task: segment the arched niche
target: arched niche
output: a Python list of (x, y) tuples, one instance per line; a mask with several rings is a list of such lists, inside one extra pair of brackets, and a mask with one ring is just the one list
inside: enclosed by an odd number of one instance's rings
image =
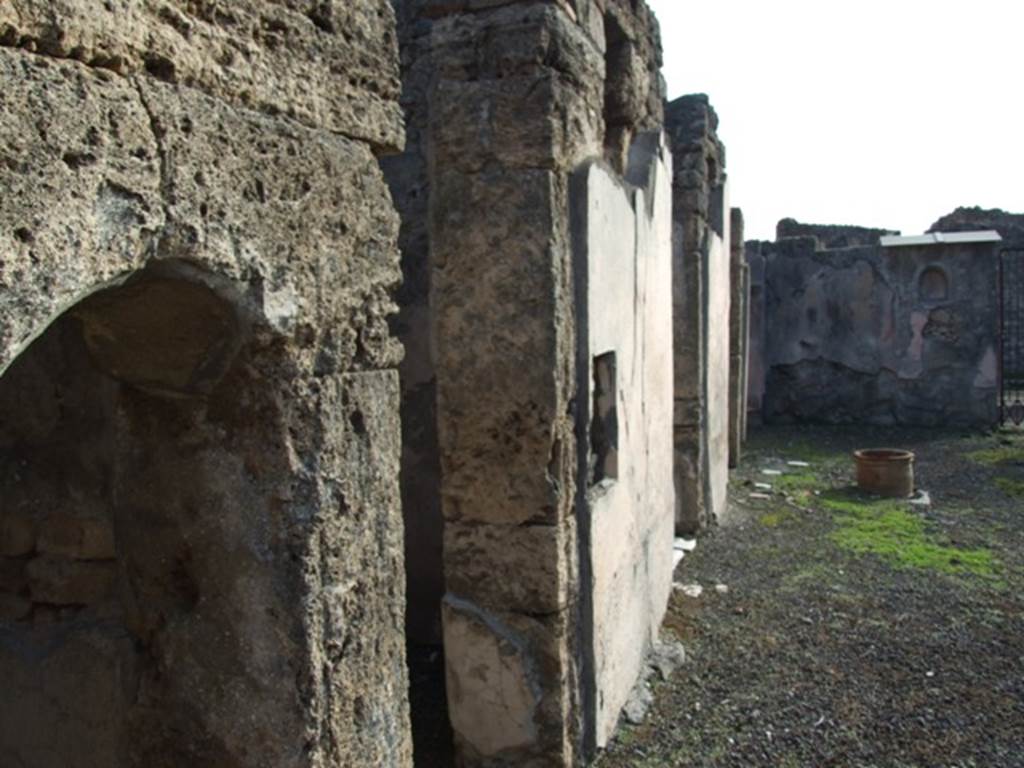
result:
[(289, 607), (297, 570), (290, 562), (283, 520), (292, 477), (275, 378), (287, 371), (287, 362), (271, 347), (257, 343), (230, 288), (188, 265), (170, 263), (141, 271), (78, 302), (48, 326), (0, 377), (0, 690), (0, 765), (55, 768), (301, 765), (301, 740), (279, 738), (277, 734), (304, 732), (299, 686), (302, 630)]
[(922, 270), (918, 278), (918, 295), (920, 300), (928, 302), (946, 301), (949, 297), (950, 284), (948, 276), (942, 268), (935, 266), (929, 266)]

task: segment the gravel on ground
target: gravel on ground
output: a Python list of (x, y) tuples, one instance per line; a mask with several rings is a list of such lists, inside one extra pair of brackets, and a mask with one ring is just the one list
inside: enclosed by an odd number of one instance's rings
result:
[[(1024, 765), (1024, 433), (848, 428), (775, 428), (754, 431), (730, 483), (732, 523), (711, 530), (679, 566), (664, 631), (681, 639), (689, 653), (686, 664), (656, 688), (653, 707), (640, 726), (624, 726), (596, 764), (600, 768), (660, 766), (910, 767), (987, 768)], [(898, 447), (915, 451), (917, 485), (927, 491), (931, 505), (886, 501), (864, 496), (854, 488), (853, 448)], [(681, 587), (694, 584), (705, 587), (695, 599)]]

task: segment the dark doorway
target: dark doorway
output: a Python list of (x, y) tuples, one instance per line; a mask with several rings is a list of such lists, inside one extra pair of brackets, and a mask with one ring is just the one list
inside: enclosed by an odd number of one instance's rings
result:
[(282, 577), (271, 553), (282, 477), (288, 477), (288, 457), (274, 431), (276, 398), (268, 376), (278, 361), (251, 348), (236, 305), (189, 265), (165, 263), (89, 296), (54, 321), (0, 376), (0, 731), (0, 765), (27, 768), (176, 768), (183, 765), (211, 768), (293, 764), (295, 747), (276, 734), (302, 732), (301, 712), (293, 703), (297, 669), (288, 667), (302, 629), (289, 623)]

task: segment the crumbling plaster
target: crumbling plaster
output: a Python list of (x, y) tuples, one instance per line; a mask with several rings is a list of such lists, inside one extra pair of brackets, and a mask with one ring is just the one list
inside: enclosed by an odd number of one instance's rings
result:
[[(885, 248), (875, 244), (822, 250), (818, 238), (788, 238), (759, 248), (765, 257), (766, 381), (764, 416), (769, 421), (809, 421), (928, 425), (993, 423), (996, 417), (997, 259), (993, 244), (947, 244)], [(941, 273), (947, 281), (949, 295), (932, 295), (923, 279), (929, 270)]]

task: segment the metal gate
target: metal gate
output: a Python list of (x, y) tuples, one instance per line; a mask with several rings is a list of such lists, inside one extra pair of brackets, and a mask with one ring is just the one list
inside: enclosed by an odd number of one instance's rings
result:
[(1020, 426), (1024, 421), (1024, 247), (1003, 249), (999, 256), (1000, 364), (1000, 423)]

